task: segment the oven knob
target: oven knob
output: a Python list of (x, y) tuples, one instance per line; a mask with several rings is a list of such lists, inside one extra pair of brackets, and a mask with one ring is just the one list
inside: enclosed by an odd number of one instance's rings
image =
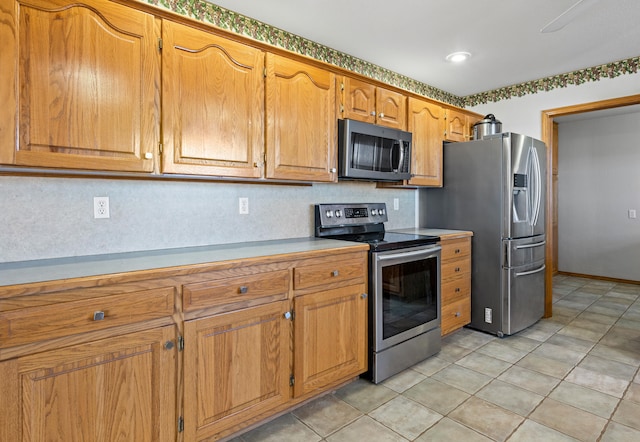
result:
[(335, 216), (339, 218), (340, 216), (341, 218), (342, 214), (341, 210), (336, 210), (335, 212)]
[(379, 213), (378, 212), (376, 209), (372, 209), (371, 211), (371, 215), (374, 216), (375, 216)]
[(333, 216), (333, 212), (331, 210), (327, 210), (326, 213), (326, 217), (328, 218), (332, 218)]
[(385, 214), (385, 209), (379, 209), (379, 211), (378, 211), (381, 216)]

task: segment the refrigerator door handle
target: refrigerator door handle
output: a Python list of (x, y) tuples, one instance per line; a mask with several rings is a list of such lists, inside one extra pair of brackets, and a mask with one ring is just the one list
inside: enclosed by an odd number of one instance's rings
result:
[(542, 194), (542, 185), (541, 181), (542, 179), (540, 167), (540, 161), (537, 152), (536, 148), (532, 146), (531, 150), (532, 154), (532, 167), (535, 180), (534, 187), (535, 185), (535, 191), (533, 197), (533, 205), (532, 210), (531, 225), (534, 226), (538, 223), (538, 220), (540, 212)]
[(523, 245), (519, 245), (514, 248), (517, 249), (517, 250), (531, 248), (545, 245), (546, 243), (546, 241), (541, 241), (541, 242)]
[(546, 268), (546, 265), (543, 264), (540, 268), (533, 270), (524, 272), (516, 273), (515, 274), (516, 277), (523, 276), (525, 276), (541, 272), (542, 271)]

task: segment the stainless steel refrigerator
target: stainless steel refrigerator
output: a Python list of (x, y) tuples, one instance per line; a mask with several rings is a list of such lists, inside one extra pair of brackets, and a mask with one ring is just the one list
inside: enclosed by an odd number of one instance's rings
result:
[(545, 235), (546, 147), (541, 141), (516, 133), (500, 133), (478, 140), (459, 143), (445, 143), (444, 148), (443, 188), (427, 189), (425, 199), (426, 227), (469, 230), (473, 232), (472, 247), (471, 327), (501, 336), (513, 334), (535, 323), (543, 316), (545, 293)]

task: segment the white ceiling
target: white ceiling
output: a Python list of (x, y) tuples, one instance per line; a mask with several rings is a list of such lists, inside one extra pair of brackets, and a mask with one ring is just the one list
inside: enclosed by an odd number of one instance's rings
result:
[[(464, 96), (629, 58), (640, 56), (640, 0), (584, 0), (589, 4), (561, 30), (542, 34), (540, 30), (579, 0), (451, 0), (208, 0), (222, 7), (391, 70), (458, 96)], [(473, 55), (463, 66), (445, 61), (446, 55), (455, 51), (468, 51)]]

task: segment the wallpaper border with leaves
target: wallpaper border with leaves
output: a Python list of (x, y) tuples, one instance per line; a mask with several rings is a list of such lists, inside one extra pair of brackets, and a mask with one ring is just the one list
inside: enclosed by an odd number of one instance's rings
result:
[(489, 91), (462, 97), (447, 92), (363, 60), (330, 48), (264, 23), (202, 0), (141, 0), (153, 5), (218, 27), (270, 45), (313, 58), (318, 60), (417, 94), (460, 107), (469, 107), (552, 90), (599, 80), (616, 77), (627, 74), (637, 74), (640, 68), (640, 57), (636, 57), (513, 85)]

